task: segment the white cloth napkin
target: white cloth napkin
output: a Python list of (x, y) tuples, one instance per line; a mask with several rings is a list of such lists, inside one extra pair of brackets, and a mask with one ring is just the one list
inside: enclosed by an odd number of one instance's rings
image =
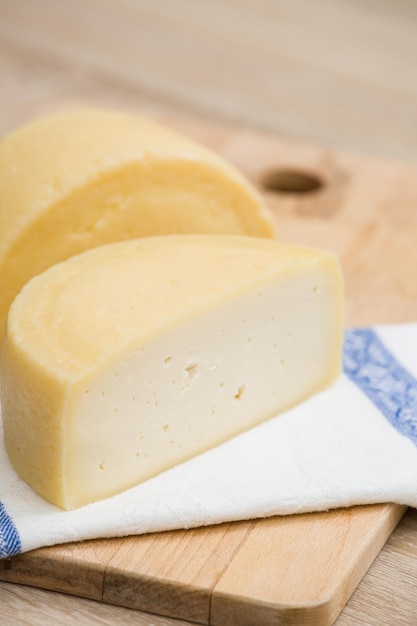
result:
[(69, 512), (64, 512), (35, 494), (16, 474), (10, 465), (0, 436), (0, 558), (6, 557), (42, 546), (101, 537), (119, 536), (213, 524), (227, 521), (322, 510), (359, 504), (393, 502), (417, 507), (417, 323), (346, 331), (343, 376), (329, 389), (288, 411), (216, 448), (145, 483), (110, 499)]

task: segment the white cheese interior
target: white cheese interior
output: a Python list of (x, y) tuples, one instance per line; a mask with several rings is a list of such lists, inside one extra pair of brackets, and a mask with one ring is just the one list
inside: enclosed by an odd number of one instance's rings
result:
[(189, 316), (122, 352), (74, 386), (69, 401), (66, 423), (64, 472), (67, 476), (66, 493), (67, 505), (76, 506), (118, 492), (216, 445), (305, 398), (325, 385), (336, 375), (338, 367), (337, 340), (339, 324), (330, 277), (315, 267), (303, 275), (285, 276), (280, 281), (255, 283), (252, 288), (205, 309), (198, 315)]

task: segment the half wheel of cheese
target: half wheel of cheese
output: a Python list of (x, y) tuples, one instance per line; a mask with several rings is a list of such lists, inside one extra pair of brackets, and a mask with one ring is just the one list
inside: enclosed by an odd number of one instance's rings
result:
[(11, 305), (0, 358), (0, 385), (6, 448), (15, 469), (39, 494), (67, 510), (116, 494), (219, 444), (303, 400), (331, 383), (340, 374), (343, 321), (343, 282), (338, 261), (331, 253), (260, 238), (210, 235), (170, 235), (115, 243), (89, 250), (51, 268), (29, 281)]

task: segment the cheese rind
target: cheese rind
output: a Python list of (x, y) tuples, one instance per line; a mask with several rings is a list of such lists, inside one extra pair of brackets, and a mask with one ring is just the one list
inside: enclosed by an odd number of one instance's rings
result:
[(28, 279), (55, 263), (90, 248), (110, 242), (139, 237), (175, 233), (221, 233), (274, 238), (273, 220), (269, 211), (253, 187), (230, 165), (208, 150), (173, 132), (142, 118), (111, 112), (93, 110), (61, 115), (31, 123), (0, 140), (0, 334), (10, 302)]
[(262, 239), (221, 236), (188, 235), (150, 238), (103, 246), (56, 265), (29, 282), (11, 306), (0, 358), (2, 403), (6, 449), (16, 470), (37, 492), (66, 510), (111, 496), (220, 443), (290, 407), (330, 384), (340, 373), (343, 318), (343, 286), (337, 258), (325, 252)]

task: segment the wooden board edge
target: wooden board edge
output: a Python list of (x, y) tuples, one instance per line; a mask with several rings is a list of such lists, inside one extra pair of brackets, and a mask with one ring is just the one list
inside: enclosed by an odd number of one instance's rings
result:
[(143, 575), (134, 577), (130, 574), (114, 570), (106, 571), (104, 585), (103, 602), (123, 607), (147, 612), (160, 616), (184, 620), (205, 625), (209, 625), (210, 597), (210, 590), (158, 579), (153, 577)]
[(54, 559), (41, 549), (29, 552), (9, 558), (0, 561), (0, 580), (63, 593), (80, 597), (101, 601), (104, 576), (104, 570), (98, 566), (92, 566), (89, 562), (84, 563), (80, 560), (70, 560)]
[(381, 505), (382, 510), (384, 514), (381, 518), (379, 526), (376, 530), (374, 535), (369, 535), (366, 542), (363, 547), (362, 555), (351, 563), (351, 570), (346, 573), (345, 579), (340, 581), (339, 585), (333, 590), (331, 601), (329, 602), (330, 612), (330, 620), (329, 624), (333, 624), (357, 587), (379, 554), (406, 512), (408, 507), (397, 504), (389, 503)]
[(317, 602), (297, 606), (270, 602), (258, 601), (254, 598), (249, 599), (243, 596), (238, 596), (219, 591), (213, 590), (210, 612), (210, 626), (254, 626), (272, 626), (278, 624), (285, 626), (332, 626), (353, 592), (376, 558), (407, 509), (407, 507), (391, 503), (381, 505), (381, 520), (375, 535), (370, 535), (364, 546), (360, 559), (354, 559), (349, 570), (337, 586), (330, 593), (327, 597), (320, 598)]

